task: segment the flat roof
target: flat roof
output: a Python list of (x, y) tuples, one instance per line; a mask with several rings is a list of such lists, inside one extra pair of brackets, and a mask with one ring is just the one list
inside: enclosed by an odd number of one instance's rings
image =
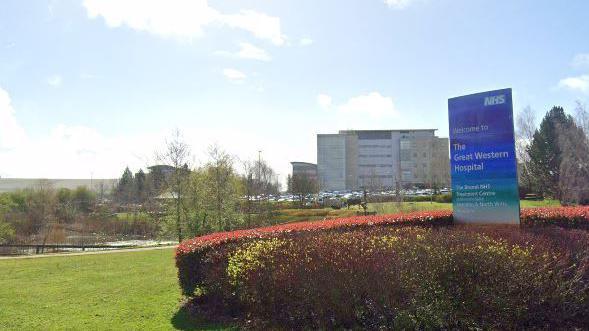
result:
[(297, 161), (294, 161), (290, 162), (292, 165), (297, 164), (307, 165), (316, 166), (316, 164), (315, 163), (305, 162)]
[(340, 130), (339, 133), (345, 133), (364, 132), (403, 132), (407, 131), (411, 132), (428, 131), (436, 131), (439, 129), (391, 129), (389, 130)]

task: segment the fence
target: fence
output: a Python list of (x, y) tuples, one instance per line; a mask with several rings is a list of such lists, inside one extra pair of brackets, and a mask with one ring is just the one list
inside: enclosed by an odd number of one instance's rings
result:
[(55, 253), (59, 252), (94, 251), (104, 250), (123, 249), (136, 248), (136, 245), (74, 245), (34, 244), (7, 244), (5, 245), (0, 245), (0, 255), (22, 255), (41, 254), (50, 252)]

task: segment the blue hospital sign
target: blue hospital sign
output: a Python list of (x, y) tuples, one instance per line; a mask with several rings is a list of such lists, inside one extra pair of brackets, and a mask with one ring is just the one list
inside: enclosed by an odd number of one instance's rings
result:
[(454, 221), (458, 223), (519, 223), (519, 199), (514, 134), (512, 98), (511, 88), (452, 98), (448, 100), (451, 160), (451, 171)]

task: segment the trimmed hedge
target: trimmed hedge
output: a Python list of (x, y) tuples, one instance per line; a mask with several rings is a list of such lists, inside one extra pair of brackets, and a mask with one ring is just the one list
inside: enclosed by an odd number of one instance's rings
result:
[(589, 207), (578, 206), (576, 207), (564, 207), (542, 208), (535, 208), (523, 209), (521, 212), (520, 221), (521, 225), (527, 227), (550, 226), (555, 226), (572, 229), (589, 229)]
[(215, 269), (218, 263), (224, 263), (225, 253), (239, 243), (256, 239), (290, 236), (307, 233), (315, 233), (319, 231), (348, 231), (354, 229), (381, 226), (404, 226), (409, 225), (430, 226), (449, 225), (452, 221), (452, 215), (450, 211), (435, 211), (431, 212), (421, 212), (405, 214), (362, 216), (318, 221), (292, 223), (260, 228), (217, 233), (207, 235), (184, 241), (176, 248), (176, 265), (179, 271), (179, 279), (183, 294), (189, 296), (194, 294), (195, 289), (199, 286), (203, 289), (209, 287), (217, 287), (209, 282), (208, 275), (211, 268)]
[(437, 226), (451, 224), (452, 217), (449, 211), (424, 212), (402, 215), (371, 216), (289, 224), (257, 229), (212, 234), (183, 242), (177, 249), (176, 257), (182, 293), (232, 316), (270, 323), (260, 328), (281, 326), (289, 328), (410, 328), (414, 329), (465, 328), (515, 329), (524, 328), (589, 328), (589, 232), (543, 227), (547, 225), (586, 229), (589, 222), (589, 208), (564, 207), (551, 209), (541, 208), (522, 210), (522, 229), (515, 226)]

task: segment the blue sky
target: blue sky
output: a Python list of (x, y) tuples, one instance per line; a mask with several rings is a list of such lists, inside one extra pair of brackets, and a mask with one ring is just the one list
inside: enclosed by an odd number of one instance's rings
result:
[(507, 87), (513, 88), (515, 113), (530, 105), (540, 118), (552, 105), (561, 105), (572, 113), (576, 99), (585, 102), (589, 93), (589, 1), (541, 1), (393, 0), (333, 1), (299, 0), (264, 1), (144, 0), (29, 1), (5, 0), (0, 5), (0, 177), (48, 177), (57, 178), (118, 177), (126, 164), (135, 170), (153, 162), (154, 153), (175, 128), (179, 128), (193, 149), (195, 165), (206, 160), (207, 146), (217, 143), (240, 160), (256, 158), (258, 149), (282, 177), (290, 171), (289, 161), (316, 161), (315, 134), (347, 129), (437, 128), (439, 135), (448, 137), (447, 98), (476, 92)]

